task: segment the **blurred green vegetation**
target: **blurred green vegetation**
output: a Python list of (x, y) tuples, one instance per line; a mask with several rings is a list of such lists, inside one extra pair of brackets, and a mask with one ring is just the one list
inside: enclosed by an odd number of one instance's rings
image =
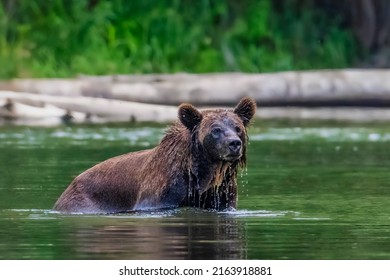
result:
[(152, 0), (138, 1), (116, 0), (19, 0), (0, 0), (0, 78), (27, 77), (69, 77), (81, 74), (143, 73), (204, 72), (224, 72), (228, 71), (261, 72), (348, 67), (353, 64), (360, 51), (352, 32), (343, 26), (341, 18), (327, 14), (308, 1), (290, 0), (282, 1), (260, 0), (223, 1), (203, 0), (198, 1), (182, 0)]

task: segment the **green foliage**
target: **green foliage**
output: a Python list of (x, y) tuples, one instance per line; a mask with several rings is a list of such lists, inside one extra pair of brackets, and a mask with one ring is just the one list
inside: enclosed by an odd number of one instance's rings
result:
[(239, 71), (254, 72), (346, 67), (352, 64), (357, 54), (356, 42), (350, 32), (341, 28), (340, 19), (330, 17), (305, 2), (299, 4), (297, 0), (283, 1), (279, 8), (270, 0), (215, 1), (211, 0), (192, 1), (188, 0), (151, 0), (139, 1), (117, 0), (21, 0), (17, 2), (10, 0), (0, 0), (0, 78), (23, 77), (64, 77), (82, 74), (148, 73)]

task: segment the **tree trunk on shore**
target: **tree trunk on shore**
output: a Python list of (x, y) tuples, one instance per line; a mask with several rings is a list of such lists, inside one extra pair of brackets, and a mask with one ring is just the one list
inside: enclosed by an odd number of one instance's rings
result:
[(390, 106), (390, 70), (342, 70), (330, 71), (288, 72), (257, 74), (232, 73), (216, 74), (132, 75), (123, 75), (92, 77), (85, 76), (74, 79), (46, 79), (16, 80), (0, 83), (0, 89), (36, 93), (48, 95), (74, 97), (78, 96), (95, 97), (153, 104), (177, 105), (183, 102), (188, 102), (198, 105), (209, 106), (234, 105), (242, 96), (249, 96), (253, 98), (262, 106), (381, 106)]
[[(123, 75), (92, 77), (85, 76), (74, 79), (46, 79), (14, 80), (0, 83), (0, 117), (7, 118), (33, 117), (39, 115), (35, 110), (41, 108), (43, 115), (64, 115), (73, 114), (76, 119), (89, 119), (95, 117), (102, 121), (151, 121), (164, 122), (176, 119), (178, 104), (186, 102), (203, 107), (224, 106), (229, 107), (234, 105), (244, 96), (250, 96), (256, 100), (260, 109), (258, 116), (264, 119), (275, 118), (332, 120), (330, 119), (367, 121), (378, 120), (390, 120), (390, 116), (386, 107), (390, 107), (390, 70), (338, 70), (336, 71), (288, 72), (259, 74), (230, 73), (214, 74), (134, 75)], [(9, 109), (13, 102), (16, 105), (13, 112)], [(368, 108), (359, 111), (363, 107)]]

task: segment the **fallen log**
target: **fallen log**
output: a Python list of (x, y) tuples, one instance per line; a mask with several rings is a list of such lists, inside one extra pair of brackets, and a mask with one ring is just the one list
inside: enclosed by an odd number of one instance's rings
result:
[[(131, 102), (79, 96), (75, 97), (54, 96), (38, 94), (13, 92), (7, 91), (0, 91), (0, 124), (5, 121), (8, 123), (28, 125), (55, 125), (68, 122), (81, 123), (129, 122), (142, 121), (148, 121), (164, 123), (173, 121), (177, 119), (177, 107), (173, 106), (146, 104)], [(262, 120), (272, 120), (276, 119), (295, 120), (344, 121), (359, 122), (390, 121), (390, 109), (384, 108), (338, 107), (316, 108), (290, 107), (260, 107), (257, 111), (256, 117)]]
[(341, 70), (307, 71), (255, 74), (233, 73), (205, 74), (177, 74), (169, 75), (165, 74), (157, 75), (121, 75), (90, 77), (84, 76), (74, 79), (32, 79), (16, 80), (0, 83), (0, 89), (7, 90), (32, 92), (46, 95), (95, 97), (153, 104), (176, 105), (185, 102), (206, 106), (231, 106), (244, 96), (249, 96), (253, 98), (262, 106), (301, 106), (305, 107), (342, 106), (390, 107), (390, 70), (386, 69), (375, 70), (345, 69)]
[[(49, 117), (54, 117), (63, 118), (67, 114), (71, 114), (75, 119), (91, 121), (91, 118), (98, 118), (100, 122), (133, 121), (146, 121), (167, 122), (176, 119), (177, 113), (177, 108), (173, 106), (155, 105), (115, 100), (109, 100), (101, 98), (96, 98), (80, 96), (76, 97), (59, 96), (55, 96), (39, 94), (4, 91), (0, 91), (0, 98), (3, 98), (3, 107), (0, 113), (3, 113), (3, 117), (10, 117), (9, 114), (12, 113), (13, 118), (18, 119), (32, 119)], [(15, 104), (12, 112), (8, 112), (4, 107), (7, 101), (12, 100)]]

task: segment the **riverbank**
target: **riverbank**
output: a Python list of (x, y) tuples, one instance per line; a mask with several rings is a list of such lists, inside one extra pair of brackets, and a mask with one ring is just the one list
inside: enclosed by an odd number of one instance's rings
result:
[(0, 82), (0, 123), (31, 124), (55, 124), (63, 122), (135, 122), (140, 121), (169, 122), (176, 119), (178, 105), (183, 102), (188, 102), (201, 107), (232, 107), (242, 96), (250, 96), (256, 100), (259, 107), (257, 117), (263, 119), (303, 119), (369, 122), (376, 121), (390, 121), (390, 70), (372, 70), (347, 69), (339, 70), (267, 73), (263, 74), (227, 73), (213, 74), (136, 75), (88, 76), (81, 76), (75, 79), (18, 79)]

